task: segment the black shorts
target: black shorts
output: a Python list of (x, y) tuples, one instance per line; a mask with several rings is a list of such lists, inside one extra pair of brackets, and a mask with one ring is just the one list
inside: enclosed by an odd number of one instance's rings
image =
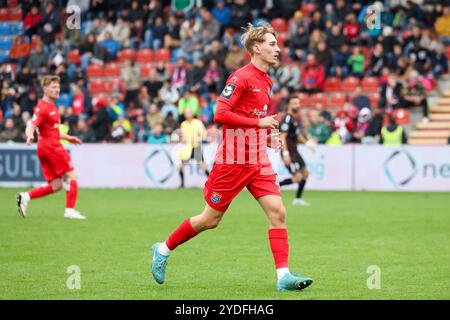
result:
[(291, 162), (289, 166), (286, 165), (286, 167), (291, 174), (294, 174), (303, 170), (306, 166), (306, 164), (304, 160), (298, 152), (289, 152), (290, 158), (291, 158)]
[[(192, 159), (198, 162), (199, 163), (204, 161), (203, 154), (202, 146), (198, 146), (198, 147), (192, 149), (192, 150), (191, 154), (190, 159)], [(190, 160), (186, 160), (183, 162), (187, 162)]]

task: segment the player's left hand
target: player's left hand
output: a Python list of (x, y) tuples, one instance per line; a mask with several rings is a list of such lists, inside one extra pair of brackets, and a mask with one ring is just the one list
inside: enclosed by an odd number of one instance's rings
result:
[(72, 144), (78, 145), (82, 143), (81, 139), (77, 138), (79, 137), (72, 136), (68, 136), (67, 139), (68, 142)]

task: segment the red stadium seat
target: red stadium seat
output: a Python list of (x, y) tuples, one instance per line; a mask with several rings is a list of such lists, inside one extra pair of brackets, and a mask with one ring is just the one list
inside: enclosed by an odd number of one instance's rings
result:
[(140, 76), (143, 78), (147, 78), (149, 76), (150, 72), (151, 69), (155, 68), (153, 64), (149, 63), (144, 65), (143, 65), (140, 70)]
[(379, 88), (379, 79), (375, 77), (366, 77), (362, 79), (361, 85), (362, 91), (367, 92), (377, 92)]
[(11, 8), (14, 7), (18, 6), (19, 5), (19, 1), (17, 0), (7, 0), (7, 7)]
[(87, 68), (86, 73), (88, 77), (103, 77), (103, 66), (98, 64), (89, 64)]
[(323, 93), (314, 93), (310, 98), (310, 103), (312, 107), (316, 107), (318, 105), (326, 106), (327, 104), (327, 95)]
[(359, 78), (353, 77), (348, 77), (343, 80), (341, 87), (341, 91), (346, 92), (351, 92), (353, 91), (359, 86), (360, 82)]
[(107, 64), (106, 64), (104, 69), (103, 76), (108, 77), (115, 78), (120, 77), (121, 73), (121, 71), (120, 66), (116, 63), (109, 63)]
[(68, 61), (73, 64), (79, 64), (81, 60), (80, 59), (79, 51), (78, 49), (75, 49), (68, 51), (67, 56)]
[(310, 99), (308, 94), (304, 93), (298, 93), (298, 96), (300, 100), (300, 103), (301, 107), (309, 107), (310, 105)]
[(9, 20), (12, 21), (22, 21), (22, 11), (19, 7), (19, 9), (15, 9), (11, 11), (10, 10), (9, 16)]
[(119, 79), (112, 79), (106, 83), (105, 89), (107, 93), (119, 92), (123, 90), (124, 88), (124, 84), (123, 80)]
[(347, 102), (347, 98), (346, 95), (340, 92), (335, 92), (330, 95), (330, 97), (328, 105), (331, 108), (342, 108), (345, 103)]
[(406, 109), (400, 108), (402, 109), (397, 109), (393, 111), (393, 115), (395, 119), (397, 124), (402, 125), (409, 124), (410, 122), (410, 114), (408, 109)]
[(165, 48), (161, 48), (157, 50), (154, 55), (154, 61), (157, 62), (162, 61), (166, 62), (170, 62), (171, 58), (171, 54), (170, 49)]
[(103, 92), (107, 91), (106, 90), (106, 85), (104, 81), (100, 79), (96, 79), (98, 80), (93, 80), (89, 82), (89, 86), (88, 86), (90, 94), (95, 94)]
[(325, 81), (324, 87), (324, 91), (329, 91), (327, 92), (334, 91), (340, 91), (341, 87), (341, 82), (339, 78), (335, 77), (328, 77)]
[(303, 16), (309, 16), (310, 14), (311, 13), (316, 10), (317, 6), (316, 3), (305, 3), (301, 5), (301, 10), (303, 14)]
[(127, 48), (129, 49), (125, 49), (118, 52), (117, 58), (119, 62), (123, 62), (127, 60), (135, 60), (136, 56), (136, 51), (133, 49)]
[(154, 61), (154, 57), (153, 52), (151, 49), (142, 49), (138, 51), (136, 55), (136, 62), (141, 63), (147, 63), (152, 62)]
[(274, 18), (274, 19), (270, 21), (270, 23), (273, 28), (277, 33), (281, 33), (289, 31), (288, 30), (288, 28), (286, 20), (283, 18)]
[(277, 41), (278, 39), (278, 46), (281, 47), (285, 45), (287, 39), (288, 41), (289, 39), (289, 34), (286, 32), (281, 32), (283, 33), (279, 33), (278, 36)]
[(0, 21), (5, 22), (3, 21), (8, 21), (9, 19), (9, 14), (7, 9), (5, 8), (0, 8)]

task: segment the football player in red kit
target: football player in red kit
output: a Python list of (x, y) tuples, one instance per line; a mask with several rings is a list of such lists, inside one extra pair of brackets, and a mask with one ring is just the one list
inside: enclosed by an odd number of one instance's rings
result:
[(60, 118), (58, 110), (55, 105), (55, 101), (59, 97), (60, 89), (60, 80), (58, 76), (44, 76), (41, 82), (44, 94), (43, 99), (39, 101), (34, 110), (34, 114), (32, 119), (28, 124), (26, 130), (27, 144), (29, 145), (33, 142), (35, 129), (38, 134), (38, 142), (37, 153), (42, 169), (47, 184), (27, 192), (22, 192), (17, 195), (17, 205), (20, 216), (26, 217), (28, 207), (30, 200), (40, 198), (61, 190), (63, 185), (63, 178), (66, 182), (66, 206), (64, 217), (70, 219), (83, 219), (87, 218), (74, 209), (78, 195), (77, 177), (73, 167), (69, 153), (64, 148), (60, 142), (61, 138), (73, 144), (80, 144), (81, 140), (76, 137), (61, 133), (59, 132)]
[(214, 228), (218, 225), (233, 199), (234, 199), (245, 186), (259, 203), (269, 220), (268, 237), (276, 268), (278, 290), (299, 290), (307, 287), (312, 283), (312, 279), (298, 274), (291, 274), (288, 267), (288, 239), (285, 218), (286, 212), (282, 202), (278, 177), (274, 171), (268, 158), (266, 146), (277, 149), (281, 148), (281, 138), (275, 134), (269, 135), (267, 131), (279, 127), (276, 115), (268, 116), (267, 113), (272, 85), (272, 81), (267, 74), (269, 67), (277, 62), (280, 52), (277, 42), (277, 34), (271, 26), (267, 24), (256, 27), (249, 25), (242, 36), (241, 41), (251, 56), (251, 62), (230, 75), (221, 95), (218, 99), (214, 122), (223, 125), (223, 139), (217, 150), (214, 165), (203, 190), (206, 206), (201, 214), (186, 219), (163, 243), (155, 243), (152, 247), (153, 259), (151, 263), (152, 274), (157, 283), (162, 284), (165, 279), (165, 273), (169, 254), (178, 246), (205, 230)]

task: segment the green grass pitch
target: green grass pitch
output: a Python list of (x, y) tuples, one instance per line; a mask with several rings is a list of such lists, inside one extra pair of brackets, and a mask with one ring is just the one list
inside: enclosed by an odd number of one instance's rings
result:
[[(218, 228), (201, 234), (175, 251), (169, 261), (165, 284), (161, 286), (155, 283), (149, 271), (150, 247), (153, 242), (161, 241), (188, 216), (197, 214), (203, 207), (202, 191), (198, 189), (176, 190), (79, 190), (78, 209), (89, 217), (87, 221), (74, 221), (62, 219), (66, 195), (62, 193), (34, 201), (30, 205), (27, 219), (22, 219), (17, 214), (15, 204), (16, 189), (0, 189), (0, 299), (265, 299), (450, 299), (450, 193), (420, 193), (322, 192), (306, 191), (304, 198), (314, 204), (308, 208), (291, 206), (293, 191), (284, 191), (283, 196), (287, 211), (290, 251), (290, 269), (294, 272), (300, 271), (314, 279), (312, 287), (299, 292), (276, 292), (276, 278), (267, 235), (267, 218), (246, 190), (236, 198)], [(67, 268), (72, 265), (80, 266), (81, 289), (67, 288)], [(381, 289), (367, 289), (368, 267), (374, 265), (380, 268)]]

